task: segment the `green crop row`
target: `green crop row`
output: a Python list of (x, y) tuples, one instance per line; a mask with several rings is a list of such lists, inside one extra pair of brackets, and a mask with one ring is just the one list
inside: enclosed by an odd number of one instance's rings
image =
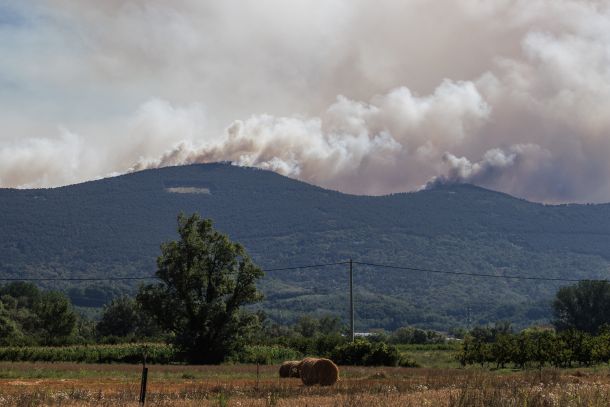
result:
[(141, 363), (145, 352), (148, 363), (159, 364), (165, 364), (175, 361), (177, 357), (175, 350), (169, 345), (157, 343), (141, 344), (99, 345), (80, 345), (56, 347), (29, 346), (17, 347), (0, 347), (0, 361), (29, 361), (95, 363)]
[[(27, 362), (66, 362), (89, 363), (142, 363), (143, 354), (146, 353), (147, 362), (153, 364), (161, 364), (176, 363), (181, 361), (179, 354), (172, 346), (160, 343), (153, 343), (135, 344), (80, 345), (51, 347), (38, 346), (6, 347), (0, 347), (0, 361)], [(253, 346), (245, 346), (241, 352), (229, 360), (234, 363), (249, 363), (276, 364), (288, 359), (297, 359), (303, 356), (300, 353), (292, 349), (280, 346), (270, 346), (257, 345)]]

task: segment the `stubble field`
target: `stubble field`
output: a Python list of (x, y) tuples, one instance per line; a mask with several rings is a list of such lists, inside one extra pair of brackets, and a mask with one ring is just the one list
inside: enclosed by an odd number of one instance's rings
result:
[[(458, 369), (444, 368), (430, 369), (341, 367), (341, 381), (332, 387), (304, 387), (298, 379), (277, 379), (277, 366), (261, 366), (258, 379), (254, 365), (197, 366), (162, 366), (150, 365), (147, 399), (147, 406), (410, 406), (610, 406), (610, 371), (606, 368), (579, 370), (553, 370), (518, 372), (492, 372), (475, 369)], [(0, 406), (138, 406), (141, 367), (133, 365), (94, 365), (63, 363), (16, 363), (2, 362), (0, 366)]]

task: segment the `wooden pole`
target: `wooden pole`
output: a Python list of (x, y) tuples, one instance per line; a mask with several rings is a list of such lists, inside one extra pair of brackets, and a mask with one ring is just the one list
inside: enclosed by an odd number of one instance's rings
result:
[(141, 382), (140, 395), (140, 397), (139, 401), (141, 405), (145, 404), (146, 395), (147, 379), (148, 368), (146, 366), (146, 349), (144, 349), (143, 354), (143, 366)]
[(351, 340), (353, 343), (355, 339), (354, 320), (354, 314), (353, 291), (353, 264), (352, 259), (350, 259), (349, 264), (349, 285), (350, 307), (350, 324), (351, 336)]

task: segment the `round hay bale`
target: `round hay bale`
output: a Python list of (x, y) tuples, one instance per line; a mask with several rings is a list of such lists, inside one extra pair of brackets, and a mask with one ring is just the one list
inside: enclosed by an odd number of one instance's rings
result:
[(300, 361), (293, 361), (293, 365), (291, 366), (290, 373), (290, 377), (296, 378), (300, 378)]
[(314, 369), (316, 372), (318, 383), (322, 386), (328, 386), (332, 385), (336, 383), (339, 377), (339, 370), (336, 364), (334, 364), (331, 360), (327, 359), (318, 359), (314, 364)]
[(314, 385), (318, 383), (318, 377), (317, 372), (314, 367), (316, 362), (320, 359), (317, 358), (305, 358), (300, 362), (299, 367), (300, 376), (302, 381), (304, 385), (309, 386)]
[(279, 372), (279, 377), (281, 378), (300, 377), (299, 372), (299, 368), (300, 361), (285, 361), (280, 365)]

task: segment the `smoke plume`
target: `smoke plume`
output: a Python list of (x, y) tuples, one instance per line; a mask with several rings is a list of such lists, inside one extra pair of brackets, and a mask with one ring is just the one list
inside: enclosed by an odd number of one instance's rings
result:
[(604, 0), (456, 0), (432, 1), (299, 0), (231, 1), (92, 1), (70, 2), (57, 0), (48, 5), (0, 5), (0, 64), (0, 120), (0, 187), (43, 187), (61, 185), (144, 168), (219, 161), (264, 168), (317, 185), (355, 194), (381, 194), (413, 190), (439, 182), (469, 182), (540, 202), (610, 202), (610, 60), (610, 3)]

